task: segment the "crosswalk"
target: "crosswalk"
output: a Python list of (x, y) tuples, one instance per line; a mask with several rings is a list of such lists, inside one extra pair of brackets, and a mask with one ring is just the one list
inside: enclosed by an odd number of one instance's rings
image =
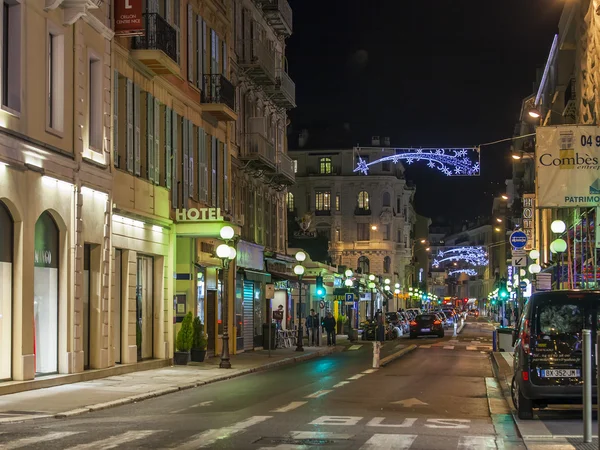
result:
[(446, 350), (469, 351), (481, 351), (485, 352), (492, 351), (491, 341), (487, 339), (480, 339), (474, 340), (468, 339), (464, 340), (452, 339), (447, 341), (434, 343), (430, 344), (430, 343), (417, 344), (419, 349), (439, 349)]

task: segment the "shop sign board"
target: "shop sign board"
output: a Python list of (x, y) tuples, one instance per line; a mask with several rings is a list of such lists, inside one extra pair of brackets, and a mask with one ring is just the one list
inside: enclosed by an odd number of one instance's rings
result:
[(528, 240), (524, 250), (528, 251), (533, 249), (534, 245), (535, 235), (534, 237), (535, 223), (535, 194), (524, 194), (522, 200), (522, 230), (527, 236)]
[(223, 217), (221, 213), (221, 208), (190, 208), (186, 209), (176, 209), (176, 218), (177, 222), (192, 222), (215, 221), (223, 221)]
[(127, 36), (144, 35), (144, 25), (142, 20), (143, 14), (142, 0), (115, 0), (114, 6), (115, 22), (115, 35), (125, 35)]
[(568, 207), (597, 206), (600, 202), (600, 127), (590, 126), (564, 125), (566, 126), (548, 126), (538, 127), (536, 131), (536, 149), (537, 207), (541, 208), (554, 207)]
[(238, 267), (262, 271), (264, 270), (264, 247), (240, 240), (237, 245), (237, 250), (236, 263)]

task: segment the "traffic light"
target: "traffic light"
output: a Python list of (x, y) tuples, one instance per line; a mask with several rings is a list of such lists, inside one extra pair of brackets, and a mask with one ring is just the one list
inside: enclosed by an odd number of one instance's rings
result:
[(509, 293), (508, 295), (507, 283), (505, 279), (502, 279), (500, 282), (499, 293), (498, 291), (499, 297), (503, 299), (508, 297)]
[(323, 277), (321, 276), (317, 276), (316, 279), (316, 288), (315, 293), (316, 291), (316, 297), (321, 298), (325, 297), (325, 289), (323, 285)]

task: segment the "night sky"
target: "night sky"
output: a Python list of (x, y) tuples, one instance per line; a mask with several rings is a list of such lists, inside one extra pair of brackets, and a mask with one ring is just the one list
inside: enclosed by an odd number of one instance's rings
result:
[[(565, 0), (289, 0), (294, 12), (294, 30), (286, 48), (290, 74), (296, 85), (297, 108), (291, 112), (290, 147), (294, 147), (295, 136), (304, 128), (309, 130), (309, 147), (316, 148), (369, 145), (371, 135), (388, 136), (395, 147), (446, 146), (472, 146), (512, 136), (523, 98), (532, 93), (537, 70), (544, 67)], [(456, 220), (491, 214), (492, 196), (504, 191), (504, 181), (511, 174), (508, 144), (482, 147), (482, 175), (477, 178), (449, 178), (426, 168), (409, 167), (406, 176), (418, 185), (415, 206), (419, 213), (435, 218), (442, 216)]]

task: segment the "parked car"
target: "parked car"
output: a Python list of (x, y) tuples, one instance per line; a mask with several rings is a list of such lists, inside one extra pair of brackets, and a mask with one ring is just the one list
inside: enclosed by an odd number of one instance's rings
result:
[[(532, 408), (543, 408), (551, 404), (582, 403), (582, 330), (586, 328), (592, 330), (592, 343), (596, 342), (597, 323), (600, 312), (600, 291), (565, 290), (534, 293), (525, 305), (518, 330), (515, 335), (514, 374), (511, 386), (511, 394), (519, 419), (531, 419), (533, 415)], [(596, 397), (595, 372), (592, 377), (594, 402)], [(595, 346), (591, 345), (592, 361), (595, 361)]]
[(438, 316), (432, 313), (433, 314), (422, 314), (417, 316), (410, 324), (410, 338), (413, 339), (425, 335), (436, 335), (439, 337), (444, 337), (444, 330), (442, 322)]

